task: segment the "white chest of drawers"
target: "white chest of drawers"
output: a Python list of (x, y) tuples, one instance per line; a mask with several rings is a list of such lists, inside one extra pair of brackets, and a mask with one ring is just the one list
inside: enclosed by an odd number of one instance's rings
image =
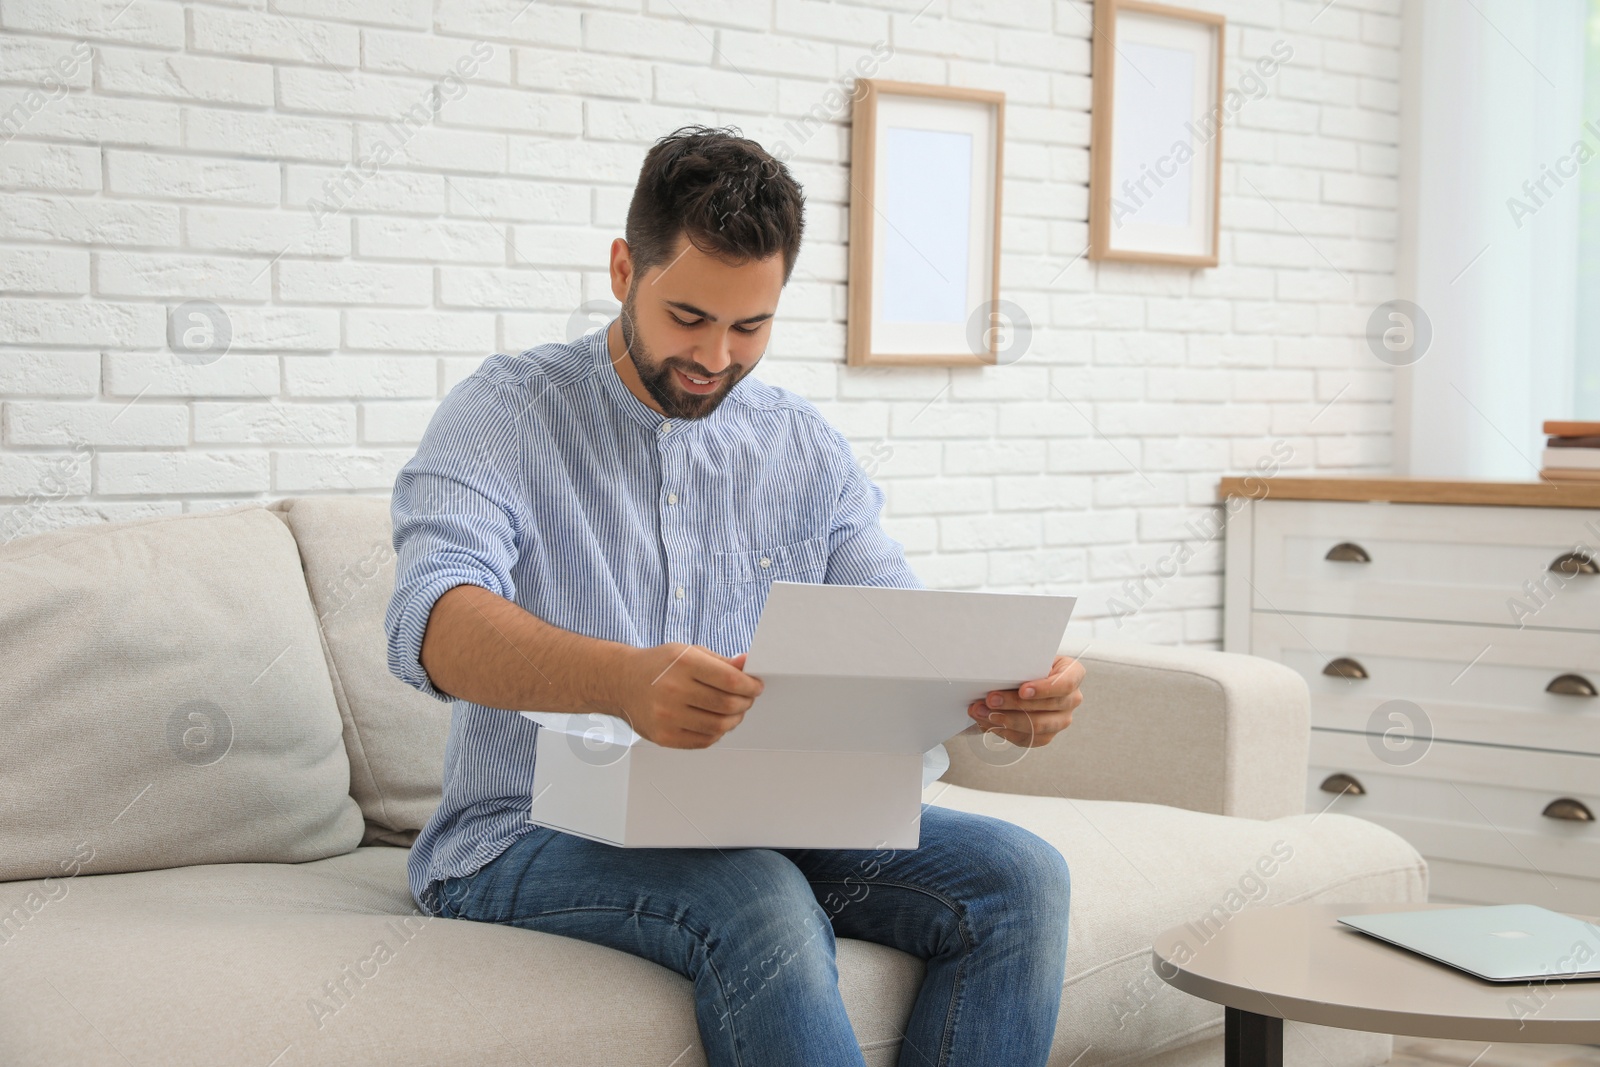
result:
[(1472, 903), (1529, 902), (1568, 912), (1600, 914), (1600, 593), (1600, 484), (1437, 482), (1403, 479), (1224, 479), (1226, 546), (1224, 648), (1277, 660), (1301, 672), (1311, 690), (1312, 724), (1308, 811), (1338, 811), (1385, 825), (1408, 839), (1429, 861), (1431, 899)]

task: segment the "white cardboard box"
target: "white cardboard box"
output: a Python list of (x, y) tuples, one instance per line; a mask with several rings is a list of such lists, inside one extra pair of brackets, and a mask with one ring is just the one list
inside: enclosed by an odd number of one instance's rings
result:
[(636, 735), (622, 720), (607, 716), (522, 712), (540, 725), (530, 821), (611, 844), (633, 847), (762, 847), (915, 848), (919, 842), (923, 753), (972, 725), (965, 708), (973, 699), (1047, 674), (1064, 634), (1076, 597), (855, 586), (773, 581), (744, 668), (764, 681), (764, 691), (735, 728), (708, 749), (668, 749)]

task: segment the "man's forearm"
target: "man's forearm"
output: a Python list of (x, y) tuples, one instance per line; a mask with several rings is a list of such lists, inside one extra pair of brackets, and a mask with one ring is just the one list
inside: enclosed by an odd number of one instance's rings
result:
[(619, 714), (621, 705), (616, 694), (624, 660), (633, 647), (620, 643), (589, 637), (549, 624), (484, 587), (464, 583), (447, 591), (433, 604), (419, 657), (434, 687), (452, 696), (489, 707), (554, 712)]

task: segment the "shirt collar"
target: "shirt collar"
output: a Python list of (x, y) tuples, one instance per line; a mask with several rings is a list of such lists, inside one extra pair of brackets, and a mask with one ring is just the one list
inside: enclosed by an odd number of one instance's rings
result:
[(671, 422), (667, 430), (675, 436), (696, 429), (698, 425), (718, 418), (732, 399), (732, 394), (744, 387), (745, 377), (735, 384), (730, 392), (710, 415), (697, 419), (668, 419), (665, 415), (646, 404), (633, 394), (621, 377), (611, 359), (607, 339), (610, 323), (588, 335), (591, 340), (590, 352), (594, 363), (594, 372), (601, 378), (604, 387), (618, 407), (629, 417), (653, 432), (661, 432), (664, 423)]
[(655, 431), (666, 420), (665, 416), (640, 400), (622, 380), (615, 365), (611, 361), (607, 336), (610, 328), (610, 324), (590, 334), (591, 353), (595, 363), (595, 372), (601, 379), (604, 387), (618, 407), (628, 416), (646, 428)]

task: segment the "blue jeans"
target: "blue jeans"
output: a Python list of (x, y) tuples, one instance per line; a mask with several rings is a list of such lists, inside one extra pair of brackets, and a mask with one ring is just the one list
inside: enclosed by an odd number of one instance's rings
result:
[(1044, 1066), (1049, 1056), (1064, 980), (1070, 893), (1069, 868), (1058, 850), (1027, 830), (999, 819), (923, 804), (919, 847), (913, 850), (621, 848), (543, 827), (534, 828), (479, 871), (440, 884), (440, 915), (554, 933), (620, 949), (670, 968), (694, 982), (698, 1030), (710, 1067), (827, 1067), (865, 1064), (838, 990), (836, 935), (887, 944), (925, 960), (926, 970), (897, 1059), (900, 1067)]

